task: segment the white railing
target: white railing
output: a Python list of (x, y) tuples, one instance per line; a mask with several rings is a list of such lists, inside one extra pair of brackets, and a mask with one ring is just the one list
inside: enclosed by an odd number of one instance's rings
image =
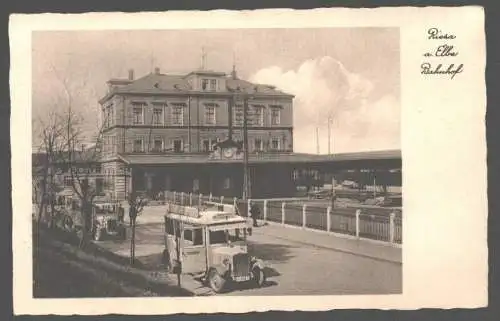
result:
[(398, 245), (402, 243), (402, 220), (401, 213), (397, 210), (389, 208), (363, 208), (349, 207), (335, 208), (331, 206), (319, 206), (313, 202), (300, 204), (295, 202), (270, 199), (248, 200), (246, 204), (238, 198), (216, 197), (211, 194), (206, 195), (200, 194), (177, 192), (165, 192), (165, 200), (179, 205), (194, 206), (207, 202), (217, 202), (234, 205), (238, 209), (238, 213), (243, 216), (250, 216), (250, 212), (244, 213), (247, 208), (251, 208), (252, 203), (259, 207), (261, 214), (259, 218), (265, 222), (273, 222), (288, 226), (293, 226), (304, 229), (347, 235), (357, 239), (369, 239)]

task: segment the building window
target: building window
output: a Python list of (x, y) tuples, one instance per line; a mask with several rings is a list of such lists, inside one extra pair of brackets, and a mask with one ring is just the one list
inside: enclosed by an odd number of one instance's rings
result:
[(153, 125), (159, 126), (157, 125), (163, 125), (163, 108), (159, 107), (155, 107), (153, 110)]
[(181, 139), (177, 139), (173, 140), (173, 150), (175, 153), (179, 153), (183, 151), (183, 143)]
[(280, 148), (280, 140), (277, 138), (273, 138), (271, 141), (271, 149), (274, 150), (279, 150)]
[(254, 150), (257, 151), (262, 151), (263, 149), (262, 143), (262, 139), (258, 138), (257, 137), (254, 141)]
[(96, 193), (99, 195), (103, 194), (104, 190), (104, 183), (102, 178), (97, 178), (95, 179), (96, 189)]
[(206, 90), (208, 89), (208, 85), (209, 81), (208, 79), (202, 79), (202, 80), (201, 84), (202, 90)]
[(72, 177), (70, 176), (64, 176), (64, 184), (67, 188), (68, 187), (72, 186)]
[(233, 125), (236, 126), (242, 126), (243, 124), (243, 108), (241, 105), (237, 105), (234, 107), (233, 116)]
[(277, 107), (272, 107), (271, 110), (271, 125), (279, 125), (280, 123), (280, 119), (281, 109)]
[(294, 168), (292, 175), (293, 173), (293, 180), (296, 181), (298, 180), (299, 176), (299, 171), (295, 169)]
[(212, 91), (216, 91), (217, 86), (217, 82), (216, 79), (211, 79), (210, 82), (210, 90)]
[(183, 125), (184, 107), (181, 105), (173, 105), (172, 110), (172, 124), (174, 125), (178, 125), (182, 126)]
[(112, 136), (112, 149), (113, 153), (117, 153), (118, 148), (117, 143), (117, 138), (116, 136)]
[(230, 189), (231, 187), (231, 179), (228, 177), (226, 177), (224, 181), (223, 188), (226, 189)]
[(137, 138), (134, 140), (133, 147), (133, 152), (138, 153), (143, 152), (143, 139), (141, 138)]
[(133, 124), (137, 125), (140, 124), (144, 124), (144, 108), (142, 105), (138, 105), (133, 107)]
[(153, 148), (153, 152), (162, 152), (163, 150), (163, 139), (161, 137), (157, 137), (154, 139)]
[(263, 114), (264, 109), (263, 106), (257, 105), (259, 106), (253, 106), (253, 116), (252, 125), (255, 126), (263, 126), (264, 124), (264, 112)]
[(206, 139), (204, 140), (203, 140), (202, 144), (203, 148), (203, 152), (209, 152), (211, 150), (210, 145), (210, 140)]
[(209, 104), (205, 106), (205, 124), (208, 125), (215, 125), (216, 123), (216, 111), (215, 104)]

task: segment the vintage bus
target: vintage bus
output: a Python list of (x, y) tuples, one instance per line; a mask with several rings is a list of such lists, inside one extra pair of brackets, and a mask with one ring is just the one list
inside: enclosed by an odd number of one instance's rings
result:
[(165, 240), (164, 261), (175, 274), (188, 274), (194, 277), (198, 276), (204, 283), (217, 293), (227, 290), (232, 282), (242, 282), (251, 281), (257, 286), (261, 287), (265, 283), (264, 263), (260, 260), (249, 255), (246, 240), (251, 231), (246, 218), (237, 215), (236, 208), (231, 205), (213, 203), (207, 202), (201, 206), (195, 207), (182, 206), (173, 204), (167, 204), (167, 213), (165, 217)]

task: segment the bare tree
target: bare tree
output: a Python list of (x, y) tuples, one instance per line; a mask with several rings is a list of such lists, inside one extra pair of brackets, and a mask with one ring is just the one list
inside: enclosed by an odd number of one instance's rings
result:
[(103, 138), (103, 133), (108, 119), (104, 119), (98, 126), (93, 137), (88, 137), (83, 130), (84, 124), (84, 120), (82, 116), (74, 111), (75, 97), (78, 93), (88, 91), (88, 85), (86, 80), (83, 81), (80, 88), (73, 88), (68, 78), (61, 77), (55, 68), (52, 65), (52, 69), (55, 75), (60, 81), (65, 95), (65, 99), (59, 102), (64, 112), (62, 116), (61, 115), (64, 141), (64, 167), (68, 169), (69, 173), (69, 179), (74, 194), (79, 201), (78, 206), (81, 222), (81, 230), (80, 247), (85, 247), (90, 239), (92, 228), (92, 204), (94, 199), (98, 194), (97, 186), (93, 185), (91, 182), (100, 170), (100, 161)]
[(40, 224), (43, 220), (43, 214), (48, 212), (46, 207), (50, 206), (50, 217), (48, 217), (49, 226), (52, 225), (52, 219), (55, 212), (55, 195), (60, 187), (55, 180), (55, 176), (61, 162), (61, 157), (65, 147), (64, 134), (64, 128), (59, 114), (55, 112), (51, 112), (48, 118), (48, 122), (38, 118), (37, 123), (41, 140), (38, 150), (40, 153), (35, 160), (35, 171), (33, 177), (35, 200), (38, 204), (37, 220)]
[(99, 191), (96, 184), (91, 183), (100, 171), (100, 159), (102, 143), (103, 128), (98, 129), (97, 134), (92, 140), (92, 143), (86, 145), (86, 141), (81, 131), (81, 121), (70, 109), (67, 114), (65, 119), (66, 133), (65, 132), (67, 153), (66, 157), (67, 167), (69, 170), (71, 186), (75, 195), (79, 201), (79, 206), (82, 230), (81, 233), (80, 246), (83, 247), (87, 244), (92, 232), (92, 205), (95, 197), (98, 196)]

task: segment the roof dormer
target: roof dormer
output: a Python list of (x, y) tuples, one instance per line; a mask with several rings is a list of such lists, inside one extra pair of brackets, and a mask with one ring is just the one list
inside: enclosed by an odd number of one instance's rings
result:
[(197, 91), (206, 92), (218, 92), (225, 91), (226, 87), (226, 73), (222, 72), (210, 71), (194, 71), (187, 75), (186, 78), (192, 85), (193, 90)]

